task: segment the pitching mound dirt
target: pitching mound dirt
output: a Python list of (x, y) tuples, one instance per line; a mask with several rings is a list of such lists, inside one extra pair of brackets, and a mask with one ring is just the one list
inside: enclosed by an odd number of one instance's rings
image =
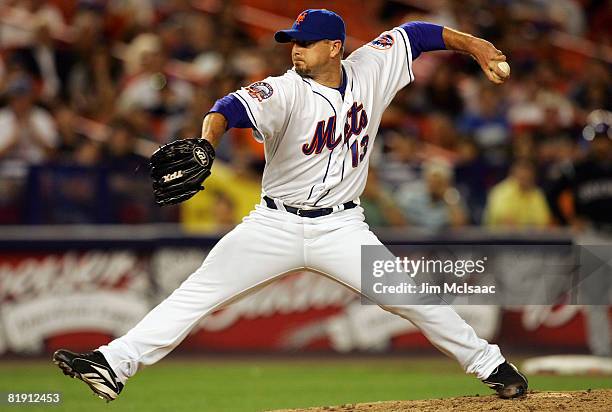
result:
[(527, 411), (531, 412), (536, 411), (569, 411), (607, 412), (612, 411), (612, 389), (608, 390), (594, 390), (567, 392), (544, 392), (532, 391), (526, 396), (520, 399), (504, 400), (500, 399), (495, 396), (470, 396), (455, 398), (406, 401), (394, 401), (370, 403), (350, 404), (338, 406), (332, 406), (276, 411), (274, 412), (296, 412), (300, 411), (317, 412), (395, 412), (403, 411), (420, 412), (455, 411), (475, 412), (480, 411), (501, 411), (508, 412)]

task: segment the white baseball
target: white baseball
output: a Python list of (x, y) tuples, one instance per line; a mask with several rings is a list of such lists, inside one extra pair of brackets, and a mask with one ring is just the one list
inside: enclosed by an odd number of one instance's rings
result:
[(507, 77), (510, 73), (510, 67), (508, 63), (504, 61), (504, 62), (497, 63), (499, 68)]

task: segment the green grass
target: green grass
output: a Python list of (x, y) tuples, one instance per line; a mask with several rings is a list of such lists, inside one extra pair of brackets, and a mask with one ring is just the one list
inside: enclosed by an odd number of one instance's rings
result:
[[(57, 391), (62, 393), (63, 401), (61, 407), (6, 407), (0, 403), (0, 410), (61, 411), (256, 411), (273, 409), (387, 400), (436, 398), (479, 394), (486, 395), (492, 392), (473, 377), (464, 375), (456, 364), (440, 357), (421, 359), (395, 357), (378, 359), (338, 359), (254, 360), (168, 359), (146, 369), (130, 380), (117, 401), (108, 404), (94, 397), (82, 382), (65, 377), (53, 364), (40, 361), (23, 362), (15, 361), (0, 363), (0, 392), (12, 391), (31, 392)], [(531, 376), (530, 383), (532, 388), (538, 390), (577, 390), (591, 388), (612, 388), (612, 377), (592, 376)]]

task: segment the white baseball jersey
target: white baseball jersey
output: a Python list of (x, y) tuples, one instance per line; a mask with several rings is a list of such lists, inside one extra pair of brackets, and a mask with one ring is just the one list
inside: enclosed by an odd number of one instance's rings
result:
[(303, 78), (292, 69), (281, 76), (268, 78), (241, 89), (233, 94), (242, 102), (255, 129), (254, 136), (265, 144), (266, 165), (263, 176), (262, 193), (289, 205), (310, 208), (329, 207), (358, 199), (366, 184), (370, 150), (374, 142), (383, 113), (397, 92), (413, 80), (411, 51), (408, 37), (404, 29), (398, 27), (383, 33), (376, 39), (353, 52), (342, 64), (347, 80), (344, 98), (338, 90), (321, 85), (309, 78)]

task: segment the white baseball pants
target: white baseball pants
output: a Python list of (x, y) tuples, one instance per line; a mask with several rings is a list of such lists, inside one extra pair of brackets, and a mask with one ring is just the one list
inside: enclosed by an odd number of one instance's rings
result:
[[(309, 269), (324, 274), (359, 293), (361, 282), (361, 245), (382, 245), (364, 221), (363, 211), (360, 207), (317, 218), (305, 218), (280, 210), (274, 210), (258, 204), (255, 210), (215, 245), (199, 269), (187, 278), (173, 293), (150, 312), (125, 335), (99, 348), (123, 383), (143, 366), (155, 363), (172, 351), (206, 315), (294, 270)], [(381, 306), (385, 309), (414, 323), (434, 345), (444, 353), (457, 360), (466, 372), (475, 374), (479, 379), (487, 378), (504, 359), (497, 345), (492, 345), (477, 336), (472, 328), (448, 305)]]

